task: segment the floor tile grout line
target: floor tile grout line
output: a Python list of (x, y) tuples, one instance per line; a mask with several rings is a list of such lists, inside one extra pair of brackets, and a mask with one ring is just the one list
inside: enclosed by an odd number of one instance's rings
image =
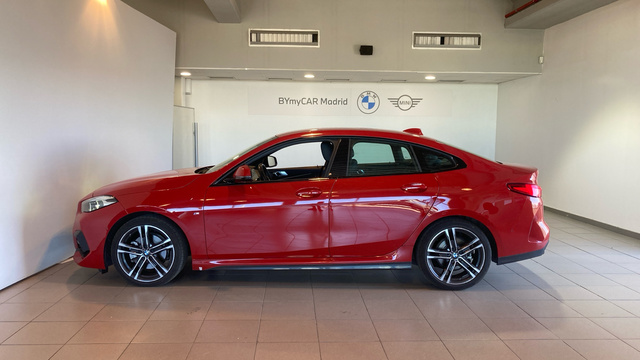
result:
[[(440, 343), (445, 348), (447, 352), (451, 357), (452, 359), (456, 359), (455, 358), (449, 347), (447, 347), (440, 335), (434, 328), (427, 317), (422, 311), (418, 305), (415, 301), (417, 301), (410, 295), (412, 294), (407, 293), (407, 294), (416, 308), (418, 309), (422, 317), (426, 322), (432, 330)], [(387, 354), (386, 349), (382, 343), (383, 349), (385, 349), (385, 354)], [(420, 277), (423, 274), (419, 274)], [(387, 357), (388, 359), (388, 354)]]
[[(542, 264), (538, 263), (538, 265), (548, 270), (552, 273), (566, 280), (571, 283), (575, 286), (583, 289), (592, 293), (587, 287), (589, 285), (581, 285), (571, 280), (567, 275), (571, 273), (558, 273), (547, 267)], [(508, 297), (503, 292), (499, 290), (491, 283), (487, 282), (491, 288), (493, 288), (495, 292), (499, 293), (509, 299), (513, 303), (524, 311), (516, 302), (515, 300)], [(54, 303), (50, 304), (48, 308), (44, 310), (33, 319), (25, 323), (29, 324), (36, 321), (34, 320), (36, 319), (49, 309), (56, 304), (60, 303), (63, 301), (60, 299)], [(362, 291), (361, 291), (363, 284), (367, 284), (363, 282), (354, 281), (353, 284), (358, 287), (360, 294), (360, 299), (364, 302)], [(614, 303), (615, 300), (608, 300), (599, 295), (595, 294), (598, 299), (600, 299), (596, 301), (603, 301), (611, 304), (619, 308), (621, 308)], [(315, 306), (316, 302), (316, 298), (312, 297), (313, 301), (314, 309), (314, 314), (316, 322), (316, 332), (318, 335), (317, 323), (318, 319), (317, 318), (317, 314)], [(581, 318), (585, 318), (587, 319), (596, 326), (601, 327), (595, 322), (593, 317), (586, 316), (578, 312), (574, 309), (578, 313), (581, 315)], [(406, 287), (402, 288), (403, 292), (408, 295), (411, 300), (412, 300), (413, 304), (417, 306), (415, 298), (410, 295)], [(566, 305), (566, 301), (574, 301), (569, 299), (563, 298), (558, 298), (552, 295), (551, 295), (555, 300)], [(638, 350), (630, 345), (627, 341), (623, 340), (612, 334), (611, 334), (615, 340), (623, 342), (632, 348)], [(626, 288), (632, 291), (634, 291), (633, 289), (620, 283), (616, 281), (612, 281), (622, 287)], [(369, 319), (373, 324), (373, 320), (371, 314), (365, 304), (365, 308), (367, 309), (367, 313), (369, 317)], [(471, 309), (474, 314), (486, 325), (485, 319), (479, 317), (476, 312)], [(39, 280), (30, 285), (31, 286), (35, 285), (47, 278), (47, 277)], [(579, 265), (581, 265), (580, 261), (576, 261), (567, 258), (568, 261), (571, 261)], [(420, 313), (423, 318), (428, 322), (428, 320), (422, 310)], [(569, 340), (561, 340), (565, 345), (571, 347), (568, 343)], [(535, 288), (540, 289), (546, 292), (543, 288), (539, 286), (532, 283), (535, 287)], [(528, 282), (530, 281), (514, 271), (512, 271)], [(541, 325), (537, 318), (534, 318), (529, 314), (525, 311), (531, 318), (535, 319), (537, 323)], [(265, 299), (265, 294), (263, 294), (262, 307), (264, 307)], [(378, 343), (383, 344), (378, 334)], [(113, 303), (113, 301), (108, 301), (104, 304), (109, 304)], [(394, 274), (395, 279), (399, 282), (399, 278)], [(265, 286), (269, 286), (269, 281), (265, 282)], [(633, 272), (629, 275), (637, 275), (637, 273)], [(212, 306), (213, 300), (212, 298), (209, 308)], [(97, 316), (97, 312), (92, 318), (90, 321)], [(121, 289), (120, 293), (126, 289), (127, 287)], [(609, 334), (609, 331), (603, 328), (602, 329)], [(146, 324), (149, 320), (149, 316), (145, 321)], [(638, 317), (634, 313), (633, 319)], [(571, 243), (566, 245), (574, 247)], [(374, 324), (374, 328), (377, 335), (377, 331)], [(588, 301), (586, 300), (574, 300), (577, 301)], [(505, 340), (499, 338), (503, 342), (504, 344)], [(386, 350), (382, 344), (383, 350), (387, 351)], [(592, 272), (595, 274), (600, 274), (597, 272)], [(603, 275), (605, 278), (609, 278), (607, 276)], [(64, 345), (57, 350), (59, 351)], [(59, 270), (51, 274), (59, 272)], [(312, 288), (312, 294), (313, 296), (313, 286)], [(436, 336), (440, 337), (436, 332)], [(559, 253), (556, 253), (561, 256), (563, 256)], [(459, 298), (460, 300), (464, 302), (465, 301)], [(577, 350), (572, 348), (575, 352)], [(254, 352), (254, 358), (255, 356), (255, 350)], [(89, 281), (88, 279), (84, 282)], [(602, 259), (605, 261), (607, 259)], [(53, 276), (52, 274), (48, 276)], [(107, 305), (103, 305), (103, 307)], [(193, 347), (193, 343), (191, 348)], [(442, 342), (442, 340), (439, 341)]]

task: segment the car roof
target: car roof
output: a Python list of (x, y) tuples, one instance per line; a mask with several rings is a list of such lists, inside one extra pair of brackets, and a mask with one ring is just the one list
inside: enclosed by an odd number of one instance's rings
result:
[(387, 130), (368, 128), (314, 128), (311, 129), (292, 131), (276, 135), (279, 138), (306, 137), (335, 136), (365, 136), (402, 139), (412, 141), (416, 141), (416, 138), (432, 140), (426, 137), (407, 132), (391, 130)]
[(302, 130), (287, 132), (275, 136), (281, 140), (299, 138), (313, 138), (320, 137), (343, 136), (375, 137), (389, 139), (412, 142), (440, 149), (440, 150), (457, 152), (463, 150), (450, 146), (439, 141), (425, 136), (416, 134), (417, 128), (407, 129), (409, 132), (405, 131), (387, 130), (368, 128), (316, 128), (312, 129)]

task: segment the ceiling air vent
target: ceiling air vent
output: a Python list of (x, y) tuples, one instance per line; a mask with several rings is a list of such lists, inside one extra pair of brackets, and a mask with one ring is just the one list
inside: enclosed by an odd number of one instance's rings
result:
[(481, 45), (481, 34), (475, 33), (435, 33), (413, 32), (413, 49), (480, 49)]
[(319, 30), (280, 30), (258, 29), (249, 29), (249, 46), (278, 46), (301, 47), (319, 47)]

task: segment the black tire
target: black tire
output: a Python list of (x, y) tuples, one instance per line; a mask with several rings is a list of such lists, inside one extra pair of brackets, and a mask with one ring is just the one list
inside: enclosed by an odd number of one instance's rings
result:
[(118, 229), (111, 245), (111, 256), (115, 269), (128, 281), (139, 286), (157, 286), (166, 284), (176, 277), (184, 268), (188, 255), (186, 239), (176, 225), (169, 221), (160, 217), (144, 215), (128, 221)]
[(422, 234), (418, 244), (416, 258), (419, 266), (429, 282), (440, 289), (451, 290), (460, 290), (468, 288), (476, 284), (484, 277), (490, 266), (492, 254), (489, 240), (482, 230), (470, 222), (460, 219), (447, 219), (439, 222)]

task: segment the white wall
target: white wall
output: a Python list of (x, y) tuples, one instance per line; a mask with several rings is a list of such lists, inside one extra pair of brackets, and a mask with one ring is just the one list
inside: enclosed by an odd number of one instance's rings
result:
[[(187, 106), (194, 107), (199, 128), (199, 165), (214, 164), (260, 141), (277, 134), (292, 130), (328, 127), (363, 127), (400, 130), (412, 127), (420, 127), (425, 135), (492, 159), (495, 153), (497, 85), (408, 84), (351, 83), (204, 81), (193, 80), (192, 85), (192, 95), (187, 95)], [(347, 106), (287, 106), (278, 104), (278, 97), (347, 99)], [(362, 113), (357, 107), (358, 96), (367, 89), (376, 92), (381, 100), (380, 108), (375, 113), (368, 115)], [(406, 94), (421, 101), (412, 109), (404, 111), (394, 107), (388, 99)]]
[(621, 0), (551, 28), (545, 32), (544, 47), (545, 60), (543, 75), (501, 84), (499, 90), (496, 159), (530, 164), (539, 167), (544, 201), (547, 206), (640, 233), (640, 207), (636, 204), (640, 197), (640, 78), (640, 2), (636, 0)]
[(0, 127), (0, 187), (2, 194), (0, 205), (0, 237), (2, 244), (0, 255), (0, 289), (68, 257), (73, 254), (71, 228), (78, 200), (97, 187), (120, 179), (171, 168), (171, 143), (175, 33), (118, 1), (76, 0), (55, 1), (45, 0), (4, 1), (0, 13)]

